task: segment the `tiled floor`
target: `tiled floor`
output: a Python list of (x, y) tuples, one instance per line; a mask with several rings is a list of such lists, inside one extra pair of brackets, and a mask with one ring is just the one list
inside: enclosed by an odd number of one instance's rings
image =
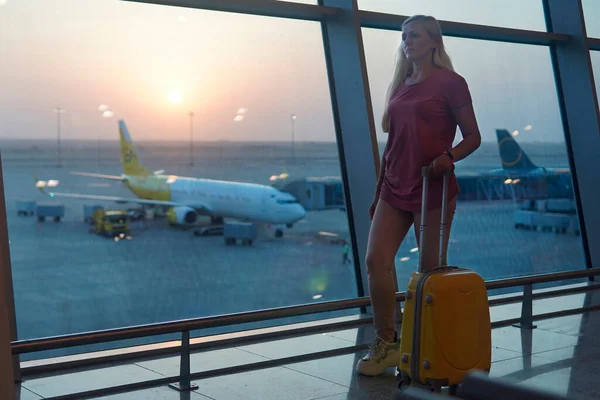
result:
[[(600, 311), (535, 322), (538, 328), (532, 331), (509, 327), (493, 330), (493, 363), (490, 376), (546, 390), (573, 398), (600, 398), (600, 334)], [(276, 399), (307, 400), (390, 399), (398, 392), (394, 369), (375, 379), (354, 374), (354, 367), (363, 352), (313, 361), (297, 363), (261, 370), (193, 381), (200, 387), (194, 393), (180, 393), (165, 386), (130, 393), (101, 397), (105, 399), (170, 399), (265, 400)], [(350, 346), (368, 341), (372, 331), (370, 327), (323, 334), (194, 354), (191, 358), (191, 371), (197, 372), (313, 352)], [(115, 385), (175, 375), (179, 372), (179, 357), (171, 357), (119, 366), (50, 377), (30, 379), (23, 382), (17, 399), (34, 399), (49, 398), (79, 391), (98, 389)], [(547, 312), (600, 303), (600, 291), (534, 302), (534, 313)], [(493, 307), (492, 320), (498, 320), (519, 315), (520, 305)]]

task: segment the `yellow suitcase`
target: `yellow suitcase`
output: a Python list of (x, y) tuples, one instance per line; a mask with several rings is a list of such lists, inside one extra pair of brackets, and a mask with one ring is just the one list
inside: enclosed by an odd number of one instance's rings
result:
[[(413, 273), (410, 279), (406, 296), (403, 320), (401, 331), (401, 356), (399, 364), (400, 379), (399, 388), (402, 389), (413, 382), (429, 386), (432, 391), (439, 392), (443, 386), (450, 386), (450, 394), (456, 393), (457, 385), (461, 383), (468, 372), (475, 370), (489, 371), (491, 367), (491, 324), (486, 285), (482, 277), (472, 270), (450, 266), (439, 266), (430, 272), (424, 273), (420, 256), (418, 272)], [(426, 166), (423, 170), (423, 205), (427, 199), (430, 168)], [(448, 175), (444, 175), (443, 187), (442, 216), (446, 215)], [(423, 206), (420, 231), (422, 235), (426, 227), (427, 208)], [(443, 219), (440, 229), (440, 265), (443, 244), (442, 237), (447, 223)]]

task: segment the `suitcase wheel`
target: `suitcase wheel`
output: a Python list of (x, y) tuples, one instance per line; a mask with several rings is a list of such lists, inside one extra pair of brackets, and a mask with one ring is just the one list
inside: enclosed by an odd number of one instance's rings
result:
[(448, 388), (448, 392), (449, 396), (455, 396), (457, 395), (458, 385), (453, 385)]
[(431, 383), (429, 387), (431, 392), (440, 393), (441, 393), (442, 386), (440, 384), (436, 383)]
[(404, 390), (410, 386), (412, 380), (408, 374), (402, 371), (398, 375), (398, 387), (400, 391)]
[[(397, 376), (398, 380), (398, 389), (401, 391), (405, 390), (412, 384), (412, 380), (408, 374), (404, 372), (400, 372)], [(430, 391), (430, 392), (441, 393), (442, 387), (440, 383), (435, 382), (427, 385), (416, 385), (418, 386)], [(456, 396), (458, 389), (458, 385), (453, 385), (448, 387), (448, 392), (449, 396)]]

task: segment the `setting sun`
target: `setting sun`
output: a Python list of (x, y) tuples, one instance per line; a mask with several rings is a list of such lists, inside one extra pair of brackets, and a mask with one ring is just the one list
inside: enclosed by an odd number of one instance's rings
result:
[(168, 98), (169, 101), (174, 104), (178, 104), (182, 101), (182, 97), (181, 93), (177, 91), (172, 91), (174, 92), (169, 93)]

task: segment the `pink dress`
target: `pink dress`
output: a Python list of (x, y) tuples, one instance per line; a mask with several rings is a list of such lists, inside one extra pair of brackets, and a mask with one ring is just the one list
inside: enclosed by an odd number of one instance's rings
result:
[[(472, 102), (468, 85), (462, 76), (446, 68), (439, 68), (421, 82), (411, 85), (401, 84), (390, 100), (388, 111), (390, 126), (388, 141), (384, 154), (386, 168), (381, 187), (380, 198), (397, 209), (415, 212), (421, 211), (422, 181), (421, 167), (432, 164), (433, 160), (452, 147), (458, 125), (451, 111)], [(428, 210), (441, 208), (442, 177), (430, 179), (428, 206)], [(458, 182), (453, 171), (449, 183), (448, 201), (452, 199), (459, 193)]]

